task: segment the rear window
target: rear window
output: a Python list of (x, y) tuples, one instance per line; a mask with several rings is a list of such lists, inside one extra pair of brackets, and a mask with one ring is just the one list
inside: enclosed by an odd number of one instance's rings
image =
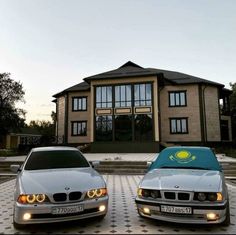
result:
[(27, 170), (36, 170), (47, 169), (68, 168), (75, 168), (88, 167), (90, 166), (86, 159), (84, 157), (79, 151), (69, 150), (57, 150), (53, 151), (44, 151), (32, 152), (27, 161), (24, 169)]

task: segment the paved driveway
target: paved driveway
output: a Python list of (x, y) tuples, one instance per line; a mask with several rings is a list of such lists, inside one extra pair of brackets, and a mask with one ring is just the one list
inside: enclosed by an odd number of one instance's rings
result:
[(15, 180), (8, 181), (0, 185), (0, 234), (16, 234), (21, 233), (25, 234), (27, 233), (40, 234), (44, 233), (53, 234), (138, 234), (171, 234), (196, 233), (223, 234), (227, 233), (229, 234), (236, 233), (236, 187), (229, 185), (230, 198), (231, 204), (231, 224), (229, 227), (225, 227), (213, 225), (204, 226), (182, 225), (166, 223), (140, 218), (137, 213), (134, 201), (137, 186), (142, 176), (138, 175), (133, 176), (117, 175), (103, 175), (107, 183), (110, 196), (109, 207), (109, 211), (104, 220), (100, 221), (95, 219), (91, 219), (86, 221), (74, 221), (74, 222), (45, 225), (29, 226), (25, 231), (17, 231), (13, 228), (12, 219), (13, 191)]

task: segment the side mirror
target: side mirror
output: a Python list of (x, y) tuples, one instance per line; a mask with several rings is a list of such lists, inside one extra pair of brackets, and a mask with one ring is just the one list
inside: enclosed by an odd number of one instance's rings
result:
[(11, 165), (10, 168), (13, 173), (18, 173), (20, 170), (20, 165)]
[(100, 164), (100, 162), (98, 161), (92, 161), (91, 164), (93, 168), (95, 168), (99, 166)]

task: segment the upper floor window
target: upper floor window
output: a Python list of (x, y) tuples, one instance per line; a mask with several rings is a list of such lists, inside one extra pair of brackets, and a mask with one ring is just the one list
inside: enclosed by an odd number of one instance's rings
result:
[(134, 87), (134, 106), (151, 106), (152, 104), (152, 94), (151, 85), (150, 83), (146, 83), (144, 84), (135, 84)]
[(96, 107), (99, 108), (111, 108), (112, 106), (112, 86), (102, 86), (100, 87), (96, 87)]
[(131, 106), (131, 85), (122, 85), (118, 86), (115, 86), (115, 107), (127, 107)]
[(169, 94), (169, 106), (172, 107), (186, 106), (187, 104), (186, 95), (186, 91), (170, 91)]
[(87, 109), (87, 97), (73, 97), (72, 100), (72, 111), (86, 111)]
[(72, 136), (86, 136), (87, 134), (87, 121), (73, 121), (72, 124)]
[(170, 118), (170, 133), (173, 134), (187, 134), (188, 132), (188, 119), (186, 118)]

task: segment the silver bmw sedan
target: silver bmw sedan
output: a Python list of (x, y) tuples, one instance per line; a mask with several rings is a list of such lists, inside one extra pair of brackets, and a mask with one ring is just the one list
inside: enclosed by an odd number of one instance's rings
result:
[(32, 149), (22, 166), (16, 165), (11, 166), (12, 171), (18, 172), (15, 188), (14, 197), (14, 204), (13, 223), (15, 228), (21, 228), (25, 225), (29, 224), (59, 222), (94, 217), (103, 217), (107, 214), (108, 198), (106, 184), (102, 176), (93, 169), (93, 165), (89, 163), (77, 148), (67, 147), (42, 147)]

